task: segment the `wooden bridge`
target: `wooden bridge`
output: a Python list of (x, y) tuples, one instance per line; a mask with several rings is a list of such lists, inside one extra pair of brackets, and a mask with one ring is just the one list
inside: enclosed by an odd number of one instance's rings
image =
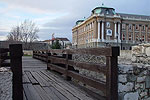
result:
[(72, 84), (72, 83), (65, 80), (56, 73), (52, 72), (47, 70), (47, 64), (39, 60), (34, 59), (30, 57), (23, 57), (23, 71), (24, 69), (23, 78), (23, 82), (24, 96), (24, 100), (95, 100), (95, 99), (84, 91)]
[[(22, 52), (21, 45), (11, 45), (9, 49), (0, 49), (0, 62), (1, 66), (11, 66), (13, 74), (13, 100), (68, 100), (118, 100), (118, 87), (117, 82), (118, 76), (117, 57), (119, 54), (119, 48), (117, 47), (98, 48), (86, 49), (67, 50), (63, 50), (35, 51), (33, 53), (33, 59), (32, 57), (22, 57)], [(89, 63), (73, 61), (72, 58), (72, 54), (87, 54), (99, 56), (100, 55), (106, 56), (106, 64), (104, 65)], [(103, 72), (106, 76), (106, 82), (103, 82), (99, 80), (90, 78), (91, 77), (84, 76), (78, 73), (73, 67), (73, 65), (80, 68), (96, 72)], [(85, 84), (92, 87), (102, 91), (104, 93), (104, 97), (90, 90), (71, 81), (71, 78), (76, 79)], [(10, 58), (10, 63), (5, 63), (5, 60)], [(6, 53), (10, 51), (10, 54)]]

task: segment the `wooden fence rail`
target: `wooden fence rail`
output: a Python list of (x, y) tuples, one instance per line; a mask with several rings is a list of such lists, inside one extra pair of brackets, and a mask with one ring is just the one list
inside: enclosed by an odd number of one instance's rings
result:
[[(106, 100), (118, 100), (118, 61), (119, 51), (119, 47), (104, 47), (100, 48), (91, 48), (85, 49), (59, 50), (53, 50), (43, 51), (45, 50), (39, 51), (33, 51), (33, 57), (44, 61), (47, 62), (47, 68), (51, 70), (55, 70), (56, 71), (63, 74), (67, 80), (71, 80), (71, 78), (77, 79), (83, 83), (100, 90), (105, 94), (106, 98)], [(71, 59), (73, 54), (86, 55), (105, 56), (106, 58), (106, 64), (99, 64), (84, 62), (79, 62)], [(79, 68), (88, 70), (101, 73), (101, 72), (105, 74), (106, 76), (106, 82), (91, 78), (92, 77), (85, 76), (80, 74), (76, 71), (75, 71), (73, 66), (75, 66)]]
[[(13, 45), (9, 45), (9, 49), (4, 48), (0, 48), (0, 67), (3, 67), (8, 66), (6, 67), (11, 67), (11, 69), (13, 74), (12, 81), (13, 87), (12, 91), (13, 89), (12, 96), (13, 100), (23, 100), (23, 93), (22, 78), (22, 54), (23, 56), (22, 49), (22, 45), (20, 44), (11, 44)], [(4, 62), (9, 59), (10, 59), (10, 62)]]

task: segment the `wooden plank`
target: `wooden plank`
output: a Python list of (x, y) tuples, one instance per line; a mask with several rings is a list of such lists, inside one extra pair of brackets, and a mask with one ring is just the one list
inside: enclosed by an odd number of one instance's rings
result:
[(60, 76), (59, 78), (55, 75), (52, 73), (48, 71), (41, 71), (41, 72), (51, 79), (53, 82), (53, 84), (57, 84), (63, 88), (67, 91), (74, 95), (80, 99), (83, 100), (81, 99), (86, 100), (94, 100), (89, 96), (83, 91), (82, 91), (78, 88), (69, 83), (64, 80), (60, 79)]
[(101, 56), (99, 55), (108, 56), (112, 56), (111, 47), (102, 47), (100, 48), (84, 48), (78, 49), (74, 49), (70, 50), (72, 49), (67, 50), (68, 54), (85, 54), (92, 55)]
[(64, 70), (66, 69), (59, 66), (52, 64), (48, 64), (48, 68), (52, 69), (50, 70), (55, 70), (56, 71), (64, 74), (66, 71)]
[(31, 83), (27, 76), (25, 72), (23, 74), (23, 84), (26, 84)]
[(23, 84), (23, 89), (24, 89), (27, 100), (43, 100), (39, 95), (35, 89), (32, 84)]
[(10, 52), (9, 51), (9, 49), (7, 48), (0, 48), (0, 53)]
[(84, 76), (83, 76), (72, 71), (68, 71), (68, 75), (86, 84), (90, 86), (103, 91), (104, 93), (105, 95), (106, 93), (106, 86), (104, 82), (94, 80), (94, 79)]
[(69, 60), (68, 63), (70, 66), (74, 66), (85, 69), (92, 71), (99, 72), (103, 72), (105, 75), (107, 71), (106, 65), (102, 64), (86, 63), (87, 62), (79, 62), (71, 60)]
[[(34, 85), (33, 87), (35, 88), (39, 95), (42, 99), (43, 100), (51, 100), (52, 99), (49, 94), (46, 93), (43, 88), (39, 85)], [(36, 100), (36, 99), (35, 98), (35, 100)]]
[(23, 100), (27, 100), (24, 89), (23, 92)]
[(31, 72), (34, 77), (39, 83), (42, 87), (45, 86), (49, 86), (49, 83), (42, 78), (37, 72)]
[(1, 62), (1, 67), (10, 67), (10, 63), (6, 63), (8, 62), (4, 63), (6, 62), (2, 63)]
[(87, 48), (75, 49), (61, 50), (54, 49), (52, 50), (48, 50), (48, 53), (55, 53), (58, 54), (56, 53), (65, 54), (84, 54), (95, 55), (99, 56), (100, 55), (108, 56), (112, 56), (112, 48), (110, 47), (103, 47), (99, 48)]
[(25, 72), (32, 84), (38, 84), (37, 80), (33, 77), (29, 71), (25, 71)]
[(48, 50), (47, 53), (53, 53), (51, 54), (55, 53), (58, 54), (56, 53), (63, 54), (67, 54), (66, 50), (60, 49), (50, 49), (52, 50)]
[(50, 96), (52, 100), (67, 100), (69, 99), (64, 96), (58, 91), (53, 87), (43, 87), (43, 88)]
[(57, 63), (66, 64), (67, 62), (65, 58), (59, 58), (51, 56), (47, 59), (50, 60), (52, 61), (50, 62)]

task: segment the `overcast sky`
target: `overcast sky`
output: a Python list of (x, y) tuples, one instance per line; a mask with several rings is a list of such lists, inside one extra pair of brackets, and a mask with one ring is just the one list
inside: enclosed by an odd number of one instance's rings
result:
[(95, 8), (96, 7), (101, 6), (104, 2), (104, 6), (111, 7), (115, 8), (116, 12), (119, 13), (139, 14), (140, 15), (149, 15), (150, 17), (150, 0), (0, 0), (0, 40), (6, 39), (6, 36), (10, 31), (12, 27), (17, 25), (27, 19), (33, 20), (39, 27), (40, 28), (40, 32), (38, 33), (39, 37), (39, 41), (40, 40), (52, 39), (51, 38), (52, 33), (55, 33), (55, 37), (67, 37), (71, 42), (72, 40), (72, 28), (75, 24), (75, 22), (79, 19), (83, 19), (85, 16), (86, 18), (91, 15), (91, 10)]

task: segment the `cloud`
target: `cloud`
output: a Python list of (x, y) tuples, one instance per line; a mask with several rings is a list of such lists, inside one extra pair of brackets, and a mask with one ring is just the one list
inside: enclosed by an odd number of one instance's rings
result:
[(49, 39), (51, 38), (51, 34), (54, 33), (56, 37), (68, 37), (71, 41), (72, 37), (72, 33), (71, 35), (72, 28), (75, 24), (75, 22), (79, 19), (83, 19), (84, 17), (88, 18), (91, 14), (92, 9), (93, 9), (98, 6), (101, 6), (104, 2), (104, 6), (110, 7), (114, 7), (118, 13), (131, 13), (137, 14), (150, 15), (149, 10), (150, 12), (150, 10), (149, 6), (150, 2), (149, 0), (37, 0), (10, 0), (1, 0), (0, 3), (4, 3), (6, 5), (2, 7), (0, 7), (0, 15), (1, 13), (0, 20), (0, 30), (3, 31), (8, 31), (12, 28), (10, 27), (19, 23), (19, 22), (24, 20), (25, 19), (31, 19), (35, 21), (38, 25), (40, 27), (40, 31), (38, 34), (41, 40)]
[(7, 39), (7, 37), (5, 36), (0, 36), (0, 41), (3, 41)]

